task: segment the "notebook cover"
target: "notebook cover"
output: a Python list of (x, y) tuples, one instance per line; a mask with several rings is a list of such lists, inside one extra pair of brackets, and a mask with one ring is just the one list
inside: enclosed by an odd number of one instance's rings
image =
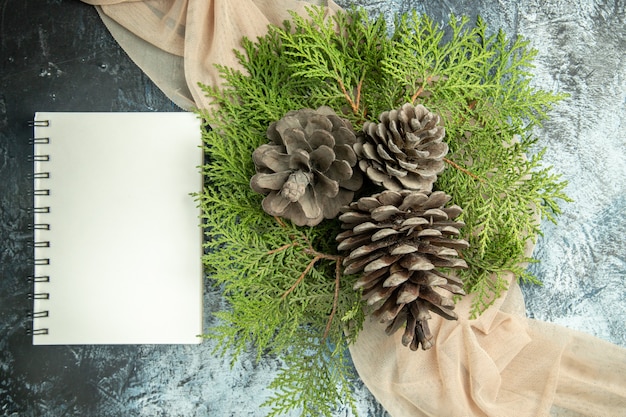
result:
[[(176, 344), (199, 343), (202, 330), (202, 237), (198, 206), (190, 194), (201, 190), (202, 180), (198, 167), (202, 164), (200, 122), (193, 113), (50, 113), (38, 112), (34, 121), (50, 121), (48, 126), (34, 128), (34, 138), (49, 138), (49, 144), (35, 144), (35, 173), (49, 173), (49, 178), (35, 178), (34, 190), (49, 190), (49, 194), (35, 192), (34, 207), (50, 207), (49, 213), (35, 213), (35, 233), (35, 281), (49, 276), (48, 282), (34, 282), (33, 345), (77, 344)], [(38, 161), (37, 155), (49, 155), (48, 161)], [(40, 247), (42, 242), (49, 242), (49, 247)]]

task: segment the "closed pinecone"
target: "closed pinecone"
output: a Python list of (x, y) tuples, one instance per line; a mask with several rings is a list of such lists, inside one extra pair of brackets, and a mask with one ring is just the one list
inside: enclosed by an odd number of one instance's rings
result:
[(359, 168), (376, 184), (390, 190), (410, 189), (431, 191), (438, 174), (444, 169), (444, 158), (448, 151), (448, 145), (442, 141), (445, 135), (445, 129), (440, 124), (440, 116), (431, 112), (421, 105), (414, 106), (407, 102), (401, 108), (383, 112), (379, 117), (380, 123), (365, 122), (355, 149), (359, 160)]
[(415, 351), (421, 343), (422, 349), (430, 349), (432, 336), (428, 328), (429, 310), (451, 320), (457, 319), (453, 301), (450, 297), (454, 294), (464, 295), (462, 281), (455, 277), (442, 273), (438, 268), (467, 268), (465, 261), (458, 257), (459, 251), (468, 247), (468, 242), (458, 238), (459, 230), (464, 224), (454, 220), (462, 211), (457, 205), (445, 206), (451, 197), (440, 191), (435, 192), (406, 190), (396, 191), (387, 190), (369, 197), (364, 197), (344, 208), (339, 218), (345, 231), (337, 236), (339, 250), (350, 252), (343, 260), (344, 275), (362, 273), (355, 285), (355, 289), (363, 288), (363, 297), (373, 309), (373, 314), (382, 322), (388, 323), (387, 331), (390, 335), (406, 324), (402, 342)]
[(289, 112), (281, 119), (269, 126), (267, 133), (270, 143), (262, 145), (253, 152), (253, 159), (257, 172), (252, 178), (250, 183), (253, 190), (266, 195), (262, 204), (264, 210), (271, 215), (288, 218), (298, 225), (316, 226), (325, 218), (335, 218), (341, 207), (351, 202), (355, 191), (362, 186), (362, 174), (355, 167), (357, 160), (353, 147), (356, 141), (356, 136), (349, 121), (341, 118), (329, 107), (321, 107), (316, 110), (304, 109)]

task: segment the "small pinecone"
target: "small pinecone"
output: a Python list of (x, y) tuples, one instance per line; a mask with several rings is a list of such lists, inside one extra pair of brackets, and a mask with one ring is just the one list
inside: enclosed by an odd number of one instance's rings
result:
[(440, 116), (431, 112), (421, 105), (414, 106), (407, 102), (401, 108), (383, 112), (379, 117), (380, 123), (365, 122), (355, 149), (359, 162), (360, 169), (376, 184), (390, 190), (410, 189), (431, 191), (438, 174), (445, 168), (443, 159), (448, 151), (448, 145), (442, 141), (445, 135), (445, 129), (440, 124)]
[(298, 225), (316, 226), (325, 218), (335, 218), (341, 207), (351, 202), (355, 191), (362, 186), (362, 174), (355, 167), (357, 160), (353, 147), (356, 141), (356, 136), (349, 121), (341, 118), (329, 107), (321, 107), (317, 110), (305, 109), (289, 112), (281, 119), (269, 126), (267, 133), (270, 143), (262, 145), (253, 152), (253, 159), (257, 172), (250, 181), (253, 190), (266, 195), (262, 204), (264, 210), (271, 215), (288, 218)]
[(406, 324), (402, 343), (415, 351), (420, 344), (425, 351), (432, 346), (432, 336), (428, 328), (429, 310), (449, 320), (457, 319), (451, 294), (464, 295), (462, 281), (457, 278), (440, 272), (437, 268), (466, 268), (467, 264), (459, 257), (459, 251), (469, 246), (467, 241), (457, 238), (460, 228), (465, 224), (454, 220), (461, 212), (461, 207), (454, 205), (444, 207), (451, 197), (440, 191), (435, 192), (403, 190), (399, 191), (387, 190), (370, 197), (364, 197), (344, 208), (339, 218), (345, 231), (336, 236), (339, 242), (338, 249), (350, 252), (344, 259), (344, 275), (362, 273), (355, 285), (355, 289), (363, 288), (363, 297), (373, 308), (373, 313), (381, 322), (388, 323), (387, 333), (391, 334)]

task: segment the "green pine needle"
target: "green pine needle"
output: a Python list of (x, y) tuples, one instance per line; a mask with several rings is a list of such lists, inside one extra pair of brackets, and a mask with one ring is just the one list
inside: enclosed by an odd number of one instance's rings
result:
[(231, 354), (233, 363), (244, 349), (254, 348), (258, 357), (269, 353), (281, 357), (285, 365), (271, 385), (275, 393), (265, 404), (271, 417), (299, 409), (303, 416), (330, 416), (339, 403), (355, 408), (351, 391), (353, 375), (346, 347), (357, 335), (365, 316), (358, 292), (352, 290), (355, 277), (342, 277), (334, 239), (339, 229), (337, 221), (328, 220), (315, 227), (299, 227), (268, 215), (261, 209), (262, 196), (253, 192), (248, 184), (255, 171), (251, 155), (257, 147), (266, 142), (266, 128), (291, 110), (329, 106), (352, 122), (358, 131), (365, 120), (375, 120), (382, 111), (393, 109), (408, 101), (422, 104), (443, 117), (450, 151), (446, 160), (448, 167), (434, 186), (453, 196), (453, 202), (463, 207), (464, 236), (472, 245), (463, 255), (470, 268), (460, 273), (469, 293), (476, 294), (472, 314), (483, 312), (508, 286), (502, 275), (509, 270), (527, 282), (539, 282), (525, 271), (523, 265), (534, 260), (524, 257), (524, 247), (540, 233), (538, 218), (557, 219), (559, 201), (569, 201), (563, 192), (566, 183), (540, 163), (543, 151), (530, 156), (533, 144), (532, 128), (543, 121), (553, 104), (564, 97), (531, 87), (533, 51), (523, 39), (508, 40), (502, 32), (490, 35), (482, 18), (471, 26), (466, 18), (452, 17), (446, 30), (416, 13), (400, 16), (390, 37), (383, 17), (371, 20), (364, 11), (356, 9), (327, 18), (323, 9), (311, 7), (308, 18), (292, 14), (292, 23), (270, 28), (259, 40), (243, 40), (244, 53), (236, 53), (247, 74), (219, 66), (225, 85), (223, 89), (201, 86), (218, 108), (198, 111), (211, 127), (203, 136), (208, 161), (202, 169), (206, 179), (204, 192), (198, 195), (206, 227), (206, 254), (203, 259), (212, 281), (222, 289), (231, 309), (216, 314), (221, 320), (207, 336), (217, 340), (219, 352)]

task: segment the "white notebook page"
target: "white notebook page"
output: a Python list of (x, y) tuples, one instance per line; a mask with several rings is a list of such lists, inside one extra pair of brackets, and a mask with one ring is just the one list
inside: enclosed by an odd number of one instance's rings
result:
[[(34, 121), (49, 121), (49, 127), (34, 127), (34, 138), (49, 137), (49, 144), (35, 144), (35, 155), (49, 155), (49, 161), (35, 162), (35, 172), (50, 172), (50, 178), (35, 179), (35, 189), (50, 189), (50, 195), (35, 195), (34, 207), (50, 207), (50, 213), (35, 213), (35, 224), (49, 224), (50, 230), (35, 229), (35, 242), (50, 242), (50, 247), (35, 247), (35, 259), (49, 259), (50, 265), (35, 265), (35, 277), (49, 276), (49, 282), (35, 282), (35, 294), (49, 294), (49, 299), (34, 299), (34, 313), (48, 316), (33, 319), (33, 344), (142, 344), (199, 343), (202, 330), (202, 236), (199, 207), (190, 193), (201, 191), (202, 179), (198, 168), (202, 163), (200, 122), (193, 113), (48, 113), (38, 112)], [(47, 334), (37, 334), (38, 330), (47, 329)]]

